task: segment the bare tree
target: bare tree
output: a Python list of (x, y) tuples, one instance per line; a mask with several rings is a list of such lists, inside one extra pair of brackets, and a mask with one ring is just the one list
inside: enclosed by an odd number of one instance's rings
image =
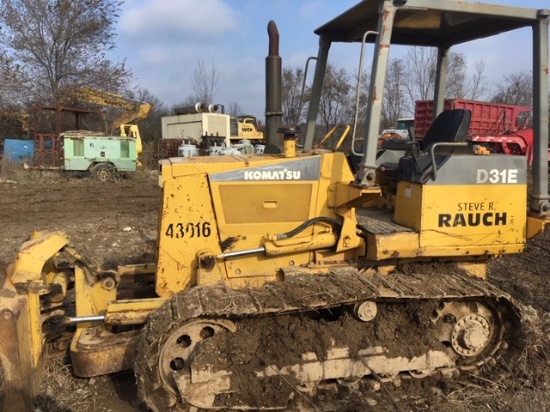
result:
[(531, 106), (533, 98), (532, 91), (533, 90), (532, 83), (533, 79), (531, 73), (523, 71), (519, 71), (505, 75), (503, 80), (496, 85), (496, 90), (491, 99), (493, 102), (516, 105)]
[(114, 46), (114, 26), (120, 9), (121, 1), (114, 0), (3, 0), (0, 5), (0, 42), (4, 49), (1, 68), (4, 74), (9, 73), (10, 78), (3, 77), (3, 88), (17, 91), (19, 99), (24, 102), (57, 103), (61, 102), (69, 89), (75, 86), (85, 85), (112, 91), (119, 91), (129, 83), (130, 73), (123, 63), (112, 63), (105, 58), (105, 52)]
[[(447, 70), (447, 79), (446, 98), (459, 98), (463, 99), (466, 98), (468, 86), (467, 65), (466, 57), (460, 53), (449, 53), (449, 62)], [(433, 70), (435, 74), (435, 66)]]
[(283, 115), (283, 123), (297, 125), (301, 123), (303, 119), (305, 99), (305, 96), (302, 96), (302, 89), (304, 78), (304, 70), (300, 67), (296, 67), (294, 68), (283, 68), (282, 79), (282, 91), (281, 91)]
[(402, 59), (394, 59), (390, 61), (387, 74), (382, 108), (382, 114), (381, 129), (392, 127), (395, 125), (397, 119), (410, 112), (409, 101), (406, 95), (407, 77), (407, 71), (405, 63)]
[(486, 98), (487, 93), (489, 89), (484, 75), (485, 65), (484, 61), (478, 61), (475, 66), (475, 73), (470, 76), (467, 69), (468, 63), (465, 55), (458, 53), (450, 53), (449, 60), (449, 64), (447, 78), (447, 89), (446, 98), (458, 98), (470, 100), (478, 100)]
[(418, 47), (409, 47), (407, 50), (406, 64), (409, 75), (409, 79), (407, 87), (410, 101), (414, 102), (417, 100), (425, 100), (432, 99), (434, 90), (437, 58), (437, 52), (434, 48)]
[(354, 101), (353, 91), (350, 74), (343, 68), (338, 68), (328, 63), (326, 70), (323, 89), (320, 101), (319, 114), (323, 125), (326, 131), (338, 124), (347, 123), (353, 121), (353, 106), (352, 102)]
[(197, 98), (193, 95), (189, 95), (184, 99), (179, 102), (172, 105), (170, 109), (171, 114), (172, 113), (176, 113), (176, 109), (186, 107), (193, 107), (198, 103), (200, 103)]
[[(475, 72), (473, 75), (468, 75), (468, 62), (466, 56), (460, 53), (455, 53), (451, 52), (449, 55), (449, 63), (447, 71), (447, 79), (446, 98), (459, 98), (471, 100), (476, 100), (486, 98), (489, 89), (484, 75), (485, 65), (482, 60), (476, 63)], [(416, 100), (431, 100), (433, 96), (435, 84), (437, 60), (437, 50), (433, 48), (419, 47), (409, 47), (407, 51), (407, 70), (409, 75), (407, 88), (409, 93), (409, 98), (413, 105)]]
[(489, 90), (485, 75), (484, 77), (485, 63), (482, 61), (478, 61), (475, 68), (475, 72), (472, 76), (470, 82), (470, 86), (468, 99), (473, 100), (478, 100), (486, 98)]
[(244, 114), (242, 108), (237, 102), (233, 101), (229, 103), (227, 110), (227, 114), (228, 114), (233, 117), (236, 117)]
[(161, 117), (169, 115), (169, 109), (155, 96), (147, 89), (138, 88), (133, 98), (138, 101), (151, 103), (153, 107), (151, 111), (147, 117), (138, 122), (141, 138), (143, 142), (149, 142), (161, 139), (162, 135), (161, 121)]
[[(318, 119), (322, 124), (317, 129), (316, 138), (320, 139), (334, 127), (340, 125), (352, 125), (354, 121), (355, 109), (355, 97), (356, 99), (354, 76), (346, 71), (344, 68), (337, 68), (331, 64), (327, 64), (325, 75), (323, 88), (320, 100)], [(330, 139), (325, 143), (325, 147), (334, 147), (340, 136), (335, 132)], [(359, 123), (364, 119), (363, 115), (364, 101), (360, 101), (360, 111), (357, 117)], [(349, 139), (344, 146), (348, 147)]]
[(217, 67), (213, 61), (209, 67), (202, 58), (197, 61), (197, 66), (194, 71), (193, 82), (193, 87), (195, 100), (206, 104), (210, 104), (214, 103), (214, 97), (218, 87), (219, 73)]

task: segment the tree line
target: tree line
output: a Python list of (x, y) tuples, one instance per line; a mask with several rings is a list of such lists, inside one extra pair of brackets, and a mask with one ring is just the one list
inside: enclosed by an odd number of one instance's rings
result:
[[(419, 100), (432, 100), (434, 92), (436, 71), (437, 49), (422, 47), (407, 47), (405, 57), (391, 59), (388, 66), (382, 109), (381, 129), (392, 127), (398, 118), (414, 116), (415, 102)], [(456, 98), (514, 105), (532, 106), (532, 73), (521, 71), (506, 74), (497, 84), (490, 84), (485, 75), (485, 65), (483, 61), (477, 62), (473, 73), (469, 75), (467, 58), (463, 54), (450, 52), (447, 80), (446, 98)], [(352, 124), (354, 120), (358, 73), (328, 63), (320, 104), (318, 122), (322, 134), (339, 124)], [(305, 88), (303, 96), (300, 95), (305, 73), (301, 67), (283, 68), (283, 122), (291, 124), (303, 123), (307, 114), (307, 104), (309, 97), (309, 87)], [(360, 88), (360, 111), (357, 117), (360, 124), (366, 117), (366, 104), (368, 96), (369, 73), (363, 73)]]
[[(169, 108), (147, 89), (133, 86), (133, 76), (125, 61), (113, 62), (107, 58), (107, 52), (115, 46), (115, 25), (123, 2), (118, 0), (1, 0), (0, 9), (0, 138), (30, 132), (29, 109), (37, 105), (71, 105), (81, 104), (75, 91), (83, 87), (112, 92), (140, 101), (153, 103), (153, 112), (139, 124), (145, 140), (159, 139), (161, 134), (161, 117), (172, 113), (175, 107), (197, 102), (213, 102), (218, 89), (219, 71), (215, 62), (198, 61), (192, 78), (193, 91), (179, 103)], [(404, 58), (392, 59), (389, 64), (384, 96), (381, 129), (392, 126), (398, 117), (413, 116), (414, 101), (431, 99), (435, 82), (436, 50), (418, 47), (409, 47)], [(492, 85), (486, 79), (484, 62), (476, 62), (474, 74), (468, 74), (468, 61), (462, 53), (450, 53), (446, 97), (531, 106), (532, 73), (518, 72), (508, 74), (496, 84)], [(357, 78), (357, 72), (329, 63), (320, 104), (318, 122), (322, 134), (339, 124), (350, 124), (354, 121)], [(303, 124), (306, 115), (310, 92), (302, 67), (284, 67), (282, 75), (282, 96), (283, 124)], [(369, 74), (364, 72), (360, 92), (360, 112), (357, 117), (359, 123), (365, 119)], [(116, 116), (116, 107), (102, 110), (104, 118), (98, 122), (85, 125), (95, 130), (109, 123), (108, 118)], [(234, 116), (243, 114), (239, 102), (230, 102), (225, 107), (227, 113)]]

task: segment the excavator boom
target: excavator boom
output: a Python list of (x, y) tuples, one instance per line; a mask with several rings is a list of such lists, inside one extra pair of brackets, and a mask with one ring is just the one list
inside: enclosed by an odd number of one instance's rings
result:
[(111, 129), (114, 130), (121, 127), (121, 125), (142, 120), (146, 118), (150, 113), (153, 107), (151, 103), (139, 101), (124, 97), (119, 94), (102, 90), (98, 90), (88, 87), (82, 87), (74, 91), (73, 95), (80, 101), (106, 107), (111, 107), (123, 109), (123, 113), (111, 123)]

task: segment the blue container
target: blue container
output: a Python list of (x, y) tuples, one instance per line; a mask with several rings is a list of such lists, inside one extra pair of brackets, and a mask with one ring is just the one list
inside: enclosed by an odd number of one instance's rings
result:
[(15, 162), (21, 162), (26, 161), (32, 163), (33, 156), (34, 150), (34, 141), (29, 140), (4, 139), (4, 151), (3, 156)]

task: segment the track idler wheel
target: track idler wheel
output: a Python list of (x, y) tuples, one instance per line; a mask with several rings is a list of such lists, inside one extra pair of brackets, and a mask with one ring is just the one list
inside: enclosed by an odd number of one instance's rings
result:
[[(159, 349), (158, 353), (150, 355), (139, 354), (148, 345), (144, 342), (150, 342), (156, 338), (147, 333), (140, 338), (146, 340), (140, 344), (138, 350), (138, 355), (136, 359), (136, 372), (140, 394), (150, 408), (155, 411), (195, 411), (199, 409), (192, 406), (194, 394), (189, 394), (182, 400), (174, 376), (190, 375), (190, 367), (194, 354), (202, 342), (222, 332), (236, 332), (236, 327), (231, 321), (222, 320), (195, 319), (174, 327), (169, 332), (159, 344)], [(205, 399), (203, 393), (197, 393), (195, 398), (200, 399), (200, 403), (211, 403), (214, 399)], [(146, 332), (152, 331), (154, 336), (154, 328), (147, 328)], [(147, 362), (146, 368), (139, 362)]]

